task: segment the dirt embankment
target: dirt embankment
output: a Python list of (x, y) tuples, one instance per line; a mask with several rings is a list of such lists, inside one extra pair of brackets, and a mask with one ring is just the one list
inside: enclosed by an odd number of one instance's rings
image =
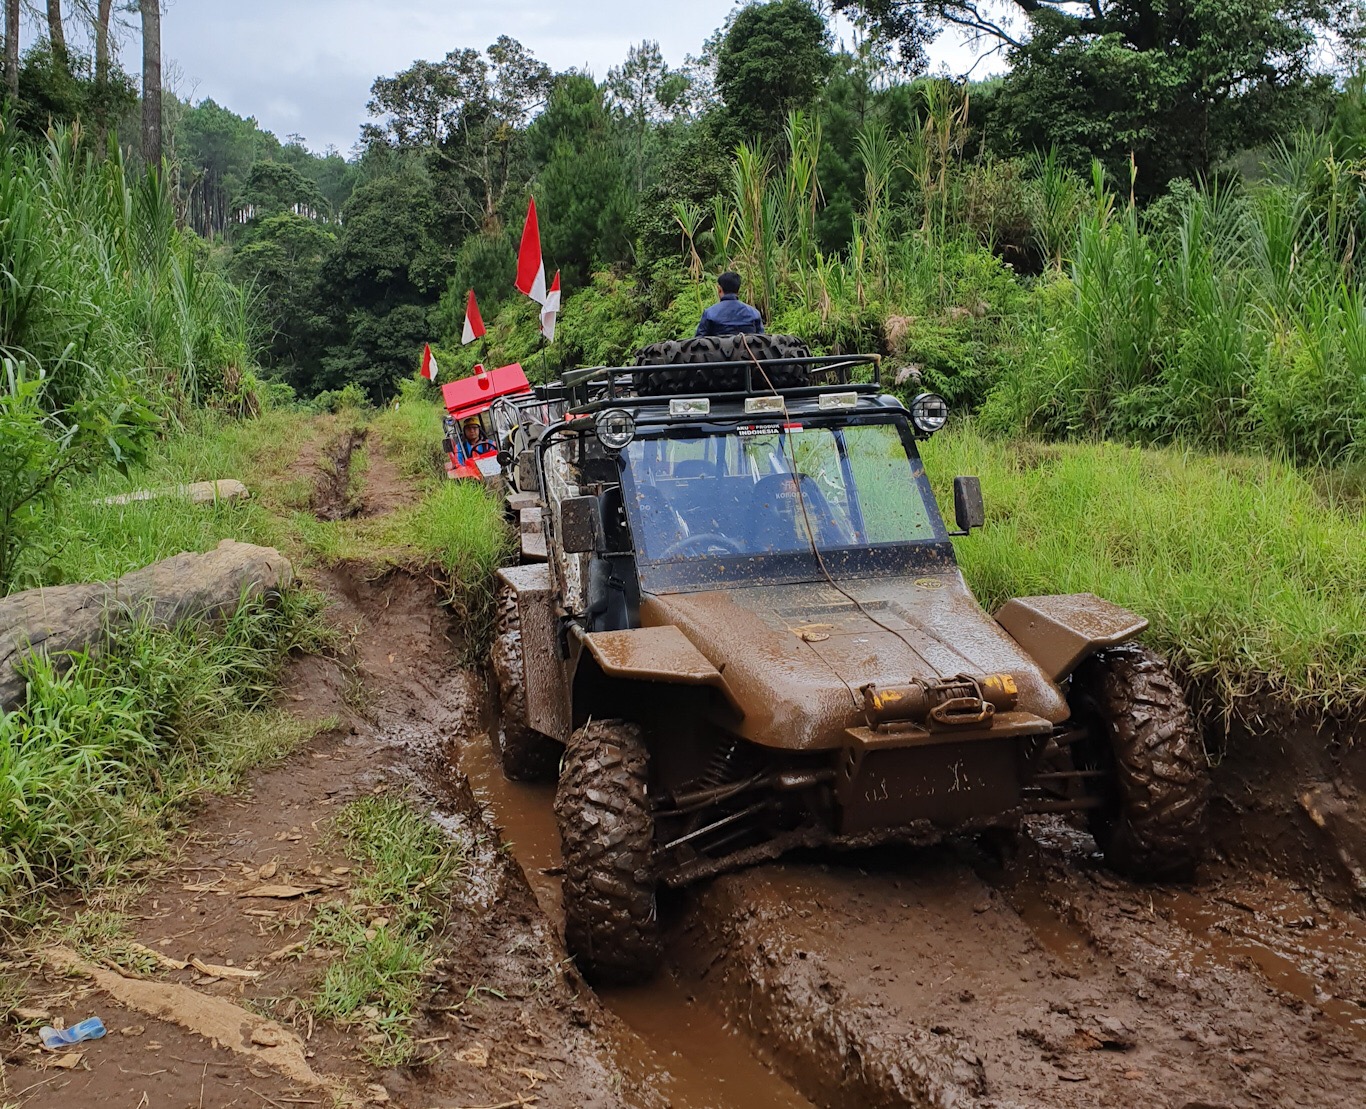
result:
[(349, 519), (365, 511), (365, 499), (357, 495), (353, 485), (353, 463), (356, 452), (363, 447), (368, 437), (368, 429), (361, 427), (343, 427), (332, 443), (315, 465), (310, 506), (316, 518), (326, 521)]
[(1366, 725), (1359, 717), (1342, 715), (1313, 718), (1270, 698), (1247, 701), (1228, 714), (1220, 711), (1215, 697), (1203, 696), (1210, 709), (1205, 741), (1214, 761), (1213, 844), (1217, 854), (1230, 862), (1295, 877), (1345, 904), (1366, 905), (1366, 810), (1361, 801), (1366, 785)]

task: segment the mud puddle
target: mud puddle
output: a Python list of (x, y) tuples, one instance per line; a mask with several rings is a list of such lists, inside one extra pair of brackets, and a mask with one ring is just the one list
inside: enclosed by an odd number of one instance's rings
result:
[(1193, 972), (1199, 973), (1215, 966), (1255, 965), (1274, 989), (1320, 1011), (1325, 1019), (1366, 1042), (1366, 939), (1357, 931), (1319, 909), (1296, 891), (1281, 891), (1266, 901), (1248, 896), (1203, 898), (1185, 891), (1162, 891), (1153, 897), (1154, 911), (1193, 935), (1201, 936), (1207, 946), (1190, 954)]
[[(750, 1040), (665, 971), (647, 986), (598, 990), (597, 997), (633, 1034), (608, 1044), (622, 1070), (667, 1099), (673, 1109), (809, 1109), (813, 1105), (759, 1059)], [(552, 809), (554, 786), (507, 781), (501, 772), (487, 735), (474, 735), (461, 745), (460, 769), (519, 864), (543, 914), (560, 930), (563, 921), (559, 873), (560, 857), (559, 838)]]

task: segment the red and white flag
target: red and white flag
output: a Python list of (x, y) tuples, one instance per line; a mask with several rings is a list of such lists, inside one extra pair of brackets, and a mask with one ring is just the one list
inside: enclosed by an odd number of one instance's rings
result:
[(519, 249), (517, 274), (515, 284), (517, 289), (538, 303), (544, 304), (546, 299), (545, 269), (541, 249), (538, 220), (534, 201), (531, 197)]
[(561, 297), (560, 272), (557, 270), (542, 305), (540, 329), (549, 344), (554, 341), (557, 314), (560, 308)]
[(429, 344), (424, 344), (420, 375), (427, 380), (435, 382), (439, 372), (437, 362)]
[(462, 344), (466, 345), (485, 335), (486, 329), (479, 310), (473, 289), (471, 288), (468, 293), (467, 304), (462, 339)]

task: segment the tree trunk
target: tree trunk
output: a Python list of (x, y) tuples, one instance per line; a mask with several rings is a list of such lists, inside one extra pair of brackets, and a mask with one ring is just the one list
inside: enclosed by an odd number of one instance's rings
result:
[(50, 43), (54, 64), (60, 73), (69, 73), (69, 58), (62, 21), (61, 0), (47, 0), (47, 17)]
[(97, 85), (102, 88), (107, 85), (109, 74), (109, 32), (113, 0), (99, 0), (95, 33), (95, 77)]
[(110, 118), (105, 94), (108, 88), (110, 64), (109, 32), (113, 0), (98, 0), (98, 5), (94, 30), (95, 36), (95, 85), (99, 106), (97, 117), (95, 152), (98, 159), (106, 155)]
[(142, 153), (146, 167), (159, 169), (162, 157), (162, 84), (161, 61), (160, 0), (140, 0), (142, 26), (143, 54)]
[(5, 0), (5, 54), (4, 63), (6, 87), (11, 98), (17, 100), (19, 83), (19, 50), (20, 0)]

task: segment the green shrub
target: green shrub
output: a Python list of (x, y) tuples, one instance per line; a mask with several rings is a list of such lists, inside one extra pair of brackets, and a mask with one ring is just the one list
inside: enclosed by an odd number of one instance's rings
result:
[(315, 411), (337, 414), (344, 412), (361, 412), (370, 408), (369, 396), (363, 387), (353, 381), (339, 390), (326, 390), (316, 395), (310, 403), (310, 407)]

